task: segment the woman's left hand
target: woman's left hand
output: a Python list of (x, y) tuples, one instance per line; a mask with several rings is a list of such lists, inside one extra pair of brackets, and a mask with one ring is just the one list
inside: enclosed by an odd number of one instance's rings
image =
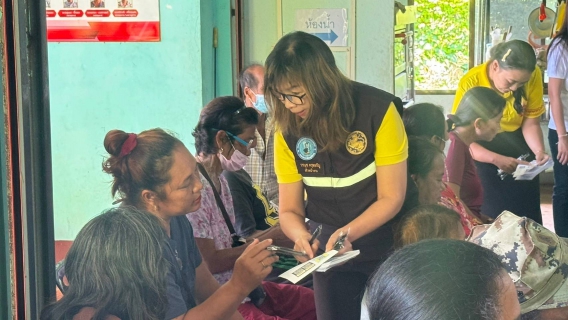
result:
[[(332, 250), (335, 243), (342, 232), (344, 234), (348, 232), (348, 228), (341, 228), (335, 231), (330, 237), (326, 245), (326, 252)], [(352, 251), (352, 245), (350, 241), (349, 240), (349, 235), (347, 235), (343, 244), (344, 245), (342, 249), (340, 249), (337, 255), (340, 255), (348, 251)]]
[(549, 155), (542, 151), (535, 153), (535, 158), (537, 162), (537, 165), (542, 165), (548, 161), (550, 157)]

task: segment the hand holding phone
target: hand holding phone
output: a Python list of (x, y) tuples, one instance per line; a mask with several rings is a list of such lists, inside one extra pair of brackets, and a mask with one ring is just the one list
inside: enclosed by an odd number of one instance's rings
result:
[(307, 254), (303, 252), (297, 251), (294, 250), (289, 248), (271, 245), (266, 248), (266, 250), (272, 251), (277, 254), (292, 256), (300, 256), (307, 257)]

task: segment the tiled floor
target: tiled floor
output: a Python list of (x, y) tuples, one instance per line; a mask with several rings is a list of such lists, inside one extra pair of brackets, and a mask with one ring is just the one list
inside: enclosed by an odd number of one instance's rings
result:
[(552, 210), (552, 185), (541, 185), (541, 210), (543, 218), (543, 225), (550, 230), (554, 231), (553, 219)]

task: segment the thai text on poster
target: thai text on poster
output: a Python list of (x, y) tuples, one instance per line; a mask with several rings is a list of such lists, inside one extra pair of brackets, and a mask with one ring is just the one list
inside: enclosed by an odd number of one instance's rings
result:
[(91, 42), (151, 42), (160, 41), (159, 0), (50, 0), (46, 0), (47, 41), (56, 42), (76, 41)]

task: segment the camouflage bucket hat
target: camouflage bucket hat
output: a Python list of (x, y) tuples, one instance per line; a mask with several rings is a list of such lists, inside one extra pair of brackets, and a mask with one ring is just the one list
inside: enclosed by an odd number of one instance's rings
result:
[(550, 309), (568, 306), (568, 247), (568, 239), (558, 237), (557, 235), (534, 221), (525, 217), (519, 217), (505, 210), (492, 224), (475, 226), (467, 240), (489, 249), (500, 256), (505, 268), (515, 284), (517, 291), (522, 313), (526, 313), (538, 309)]

